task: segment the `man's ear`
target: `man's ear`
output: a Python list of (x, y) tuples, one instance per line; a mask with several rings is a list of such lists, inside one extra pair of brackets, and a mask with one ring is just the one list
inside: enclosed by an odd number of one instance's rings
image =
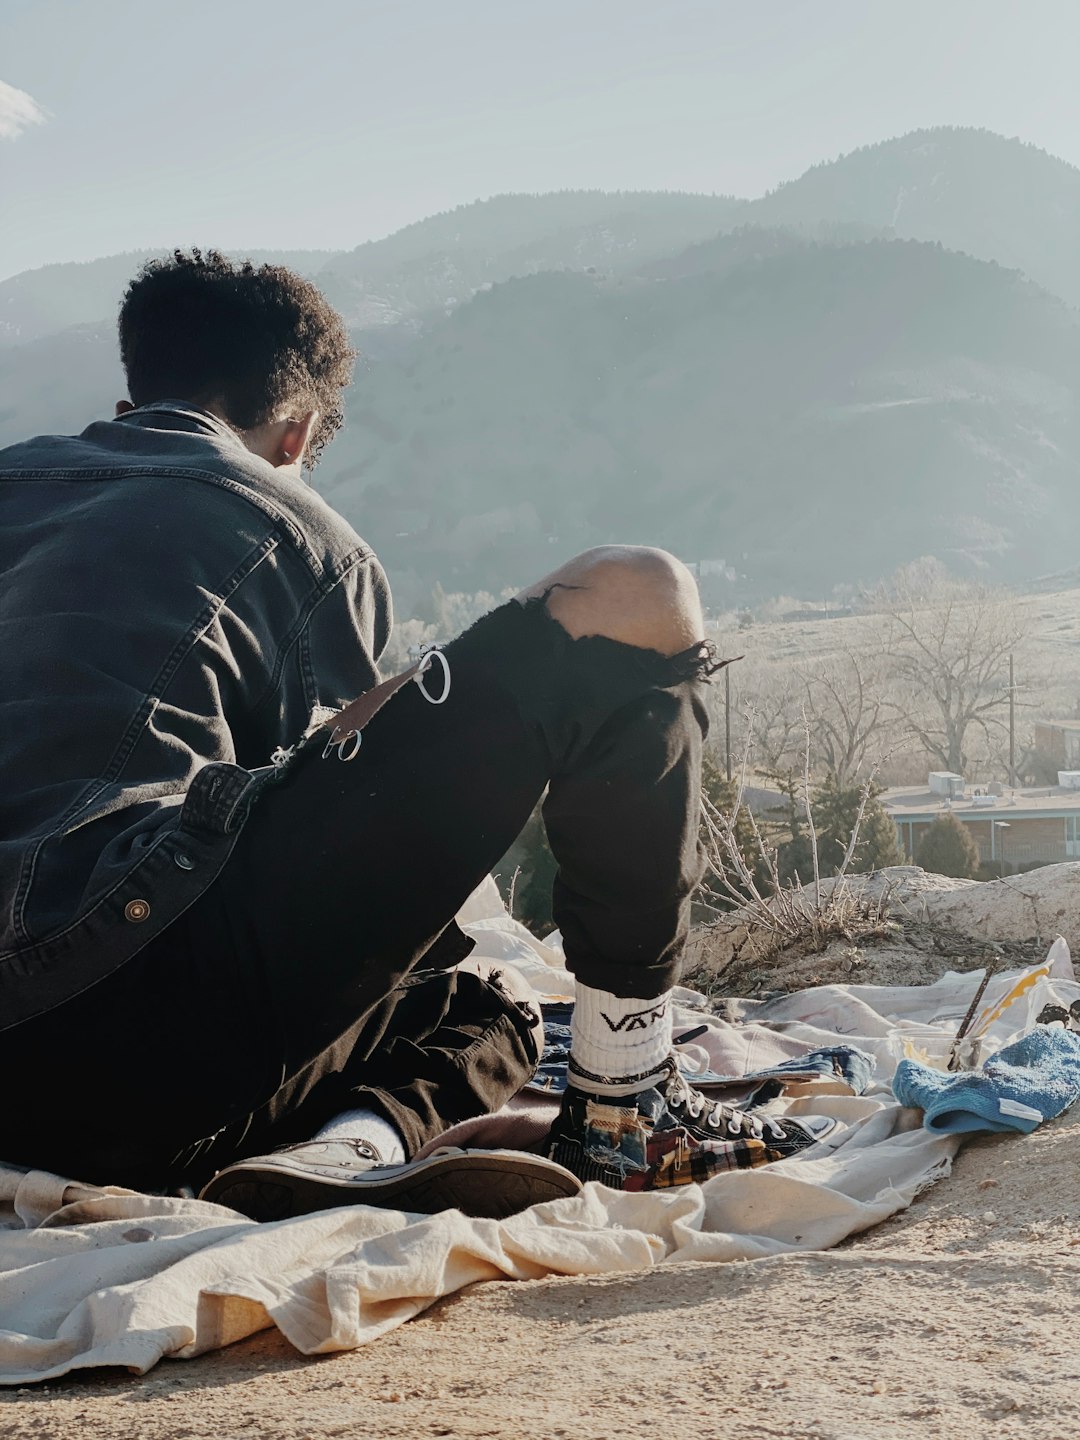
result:
[(318, 410), (312, 410), (295, 419), (291, 418), (284, 421), (280, 432), (279, 445), (281, 457), (279, 464), (301, 466), (313, 431), (319, 417)]
[(114, 418), (118, 418), (136, 408), (130, 400), (119, 400), (115, 403)]

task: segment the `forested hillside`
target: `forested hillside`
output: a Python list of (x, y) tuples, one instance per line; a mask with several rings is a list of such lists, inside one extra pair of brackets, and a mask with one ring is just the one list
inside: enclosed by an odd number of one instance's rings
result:
[(893, 232), (898, 237), (937, 241), (948, 247), (1024, 271), (1030, 278), (1074, 304), (1080, 303), (1080, 170), (1028, 144), (983, 130), (946, 127), (922, 131), (862, 148), (831, 163), (822, 163), (748, 207), (740, 219), (755, 225), (837, 223), (855, 223)]
[(1057, 521), (1080, 520), (1074, 406), (1080, 371), (1080, 331), (1072, 311), (1009, 271), (916, 242), (871, 242), (842, 247), (787, 241), (759, 256), (743, 235), (744, 254), (718, 246), (719, 265), (670, 280), (549, 274), (498, 285), (426, 332), (401, 360), (369, 369), (352, 391), (348, 434), (328, 458), (324, 487), (396, 565), (438, 576), (455, 588), (496, 587), (570, 549), (609, 537), (666, 544), (688, 559), (725, 563), (733, 596), (785, 589), (818, 594), (841, 582), (872, 579), (915, 555), (933, 552), (963, 572), (988, 567), (999, 579), (1055, 567), (1072, 549)]
[(326, 264), (320, 282), (353, 324), (362, 327), (391, 324), (436, 313), (471, 297), (479, 288), (513, 277), (566, 269), (621, 274), (715, 234), (738, 218), (747, 203), (730, 197), (663, 193), (564, 192), (540, 196), (508, 195), (462, 207), (415, 224), (382, 241), (366, 244)]
[[(665, 544), (701, 566), (715, 604), (742, 603), (781, 590), (816, 598), (930, 552), (959, 573), (1014, 580), (1075, 566), (1071, 536), (1080, 518), (1080, 442), (1075, 425), (1080, 343), (1073, 301), (1080, 299), (1080, 171), (1029, 146), (981, 131), (936, 129), (885, 142), (821, 165), (755, 202), (704, 194), (575, 192), (497, 197), (430, 218), (349, 252), (274, 255), (313, 276), (348, 318), (363, 358), (348, 400), (348, 428), (329, 452), (316, 482), (386, 556), (406, 603), (438, 581), (451, 590), (497, 589), (582, 546), (611, 537)], [(31, 271), (0, 284), (0, 445), (39, 431), (75, 429), (110, 410), (123, 388), (112, 332), (116, 302), (140, 255)]]

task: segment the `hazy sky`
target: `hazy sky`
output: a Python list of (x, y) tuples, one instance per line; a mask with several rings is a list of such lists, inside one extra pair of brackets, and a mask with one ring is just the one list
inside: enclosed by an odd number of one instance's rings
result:
[(583, 187), (686, 189), (756, 195), (823, 158), (924, 125), (977, 124), (1026, 139), (1080, 164), (1080, 4), (1075, 0), (302, 0), (0, 0), (0, 277), (43, 263), (174, 244), (345, 249), (439, 210), (499, 192)]

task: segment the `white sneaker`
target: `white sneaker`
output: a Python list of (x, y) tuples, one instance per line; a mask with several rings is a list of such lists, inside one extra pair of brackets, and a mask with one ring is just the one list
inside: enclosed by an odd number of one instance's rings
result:
[(339, 1206), (368, 1205), (429, 1214), (455, 1208), (472, 1217), (505, 1218), (538, 1203), (577, 1194), (582, 1183), (563, 1166), (535, 1154), (506, 1150), (468, 1150), (446, 1147), (418, 1161), (384, 1165), (375, 1146), (361, 1139), (327, 1139), (309, 1141), (236, 1163), (218, 1172), (203, 1189), (199, 1198), (228, 1207), (258, 1221), (271, 1221)]

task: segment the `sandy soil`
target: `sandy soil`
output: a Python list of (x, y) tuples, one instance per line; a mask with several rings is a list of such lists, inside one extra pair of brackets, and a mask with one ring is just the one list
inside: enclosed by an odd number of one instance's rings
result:
[(1031, 1136), (978, 1138), (961, 1152), (953, 1174), (895, 1219), (833, 1252), (727, 1265), (679, 1265), (636, 1276), (480, 1285), (440, 1303), (415, 1321), (361, 1351), (313, 1360), (299, 1357), (271, 1332), (195, 1362), (166, 1362), (142, 1379), (113, 1372), (0, 1395), (0, 1435), (11, 1438), (93, 1436), (97, 1440), (255, 1440), (259, 1437), (370, 1437), (375, 1440), (436, 1436), (632, 1440), (636, 1437), (812, 1437), (816, 1440), (888, 1440), (994, 1437), (1062, 1440), (1080, 1434), (1080, 1187), (1076, 1183), (1080, 1119), (1067, 1116)]

